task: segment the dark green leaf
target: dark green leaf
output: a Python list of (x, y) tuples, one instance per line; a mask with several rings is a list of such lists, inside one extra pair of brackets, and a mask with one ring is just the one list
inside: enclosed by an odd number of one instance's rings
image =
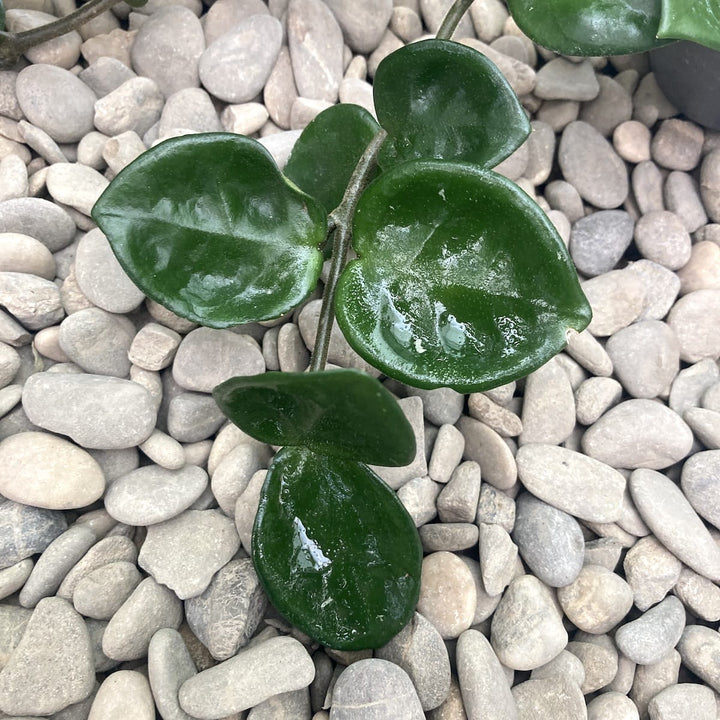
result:
[(169, 139), (140, 156), (116, 177), (93, 208), (93, 217), (108, 238), (124, 270), (146, 294), (179, 315), (215, 329), (277, 317), (298, 305), (315, 288), (323, 259), (318, 247), (325, 239), (327, 218), (319, 203), (287, 183), (267, 151), (256, 141), (236, 134), (212, 133)]
[(483, 390), (523, 376), (542, 365), (565, 345), (567, 329), (583, 330), (592, 314), (564, 244), (546, 215), (522, 190), (502, 176), (470, 165), (433, 162), (404, 163), (379, 177), (361, 196), (354, 222), (354, 243), (359, 259), (348, 264), (339, 281), (336, 302), (337, 321), (349, 342), (362, 357), (385, 373), (404, 382), (426, 388), (449, 386), (461, 392)]
[(232, 421), (251, 436), (272, 445), (305, 446), (319, 452), (378, 465), (405, 465), (412, 461), (416, 452), (413, 430), (394, 398), (376, 379), (356, 370), (345, 369), (333, 371), (305, 373), (271, 372), (249, 377), (235, 377), (216, 387), (213, 394), (219, 406)]
[[(559, 53), (578, 56), (605, 56), (643, 52), (663, 44), (656, 37), (660, 20), (662, 0), (542, 0), (508, 0), (508, 7), (517, 25), (536, 43)], [(693, 0), (678, 0), (686, 7)]]
[(662, 13), (657, 36), (665, 38), (685, 39), (699, 43), (716, 50), (720, 50), (720, 0), (662, 0)]
[(466, 46), (447, 40), (427, 40), (408, 45), (385, 58), (378, 67), (373, 86), (376, 110), (380, 123), (390, 136), (382, 148), (379, 160), (383, 168), (405, 161), (419, 159), (437, 159), (466, 161), (488, 168), (495, 166), (513, 152), (526, 138), (530, 129), (526, 115), (509, 85), (495, 65), (482, 54)]
[(366, 466), (354, 461), (317, 454), (305, 448), (283, 448), (275, 457), (262, 490), (252, 538), (252, 553), (255, 567), (271, 602), (282, 615), (308, 635), (330, 647), (351, 650), (379, 647), (387, 642), (410, 620), (418, 599), (422, 551), (413, 521), (392, 490)]
[(295, 145), (284, 170), (286, 176), (305, 192), (320, 201), (329, 213), (339, 205), (354, 169), (367, 146), (380, 128), (368, 111), (355, 104), (337, 104), (323, 111), (305, 128)]

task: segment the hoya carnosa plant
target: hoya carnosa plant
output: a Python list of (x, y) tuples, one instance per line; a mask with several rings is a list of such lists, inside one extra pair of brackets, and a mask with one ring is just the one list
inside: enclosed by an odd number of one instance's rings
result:
[[(281, 317), (298, 306), (317, 288), (325, 255), (331, 257), (310, 371), (229, 378), (213, 391), (221, 410), (249, 435), (281, 448), (268, 470), (252, 535), (252, 558), (270, 600), (289, 621), (325, 645), (347, 650), (382, 646), (408, 622), (418, 600), (422, 551), (414, 523), (391, 489), (367, 465), (407, 465), (416, 455), (414, 431), (381, 381), (355, 370), (323, 371), (334, 318), (353, 348), (386, 376), (423, 388), (451, 387), (461, 392), (481, 391), (529, 374), (563, 348), (568, 330), (582, 331), (592, 316), (564, 244), (543, 212), (523, 190), (492, 170), (527, 138), (530, 124), (514, 93), (496, 67), (479, 52), (446, 39), (470, 2), (462, 0), (454, 5), (436, 39), (421, 41), (394, 52), (379, 65), (373, 84), (377, 121), (359, 105), (336, 105), (322, 112), (301, 134), (283, 174), (263, 146), (248, 137), (224, 133), (183, 136), (160, 143), (120, 172), (95, 205), (93, 215), (126, 272), (147, 295), (179, 315), (216, 329)], [(352, 246), (357, 259), (346, 260)]]

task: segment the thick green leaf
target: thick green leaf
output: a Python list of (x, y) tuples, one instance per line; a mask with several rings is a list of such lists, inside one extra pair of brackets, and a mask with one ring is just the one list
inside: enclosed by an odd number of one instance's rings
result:
[(378, 465), (402, 466), (411, 462), (416, 452), (413, 430), (393, 396), (377, 380), (357, 370), (344, 369), (335, 371), (304, 373), (270, 372), (254, 376), (232, 378), (216, 387), (213, 394), (219, 406), (232, 421), (252, 437), (273, 445), (308, 447), (318, 452)]
[(662, 0), (662, 11), (658, 33), (658, 37), (690, 40), (720, 51), (720, 0)]
[(368, 111), (356, 104), (339, 104), (326, 109), (307, 125), (295, 145), (284, 170), (286, 176), (294, 182), (305, 192), (320, 201), (329, 213), (340, 204), (354, 169), (366, 148), (380, 127)]
[[(536, 43), (557, 52), (569, 55), (586, 56), (617, 55), (642, 52), (664, 44), (657, 40), (657, 35), (663, 0), (541, 0), (508, 0), (508, 7), (517, 25)], [(678, 0), (685, 8), (695, 0)]]
[(256, 141), (236, 134), (212, 133), (170, 139), (149, 150), (120, 172), (94, 206), (92, 216), (107, 236), (124, 270), (145, 293), (180, 316), (217, 328), (278, 317), (299, 304), (315, 288), (323, 260), (318, 247), (325, 240), (327, 220), (323, 207), (287, 182), (266, 150)]
[(526, 138), (530, 129), (526, 115), (505, 78), (493, 63), (480, 53), (466, 46), (448, 40), (427, 40), (408, 45), (386, 57), (378, 66), (373, 85), (374, 99), (379, 122), (389, 135), (380, 153), (379, 162), (383, 168), (405, 161), (420, 159), (439, 159), (471, 162), (486, 168), (493, 167), (510, 155)]
[(366, 466), (354, 461), (318, 454), (303, 448), (283, 448), (275, 457), (262, 490), (252, 538), (252, 553), (255, 567), (271, 602), (281, 614), (308, 635), (330, 647), (351, 650), (379, 647), (387, 642), (409, 622), (418, 599), (422, 551), (413, 521), (392, 490)]
[(360, 200), (354, 222), (354, 246), (360, 259), (350, 262), (339, 280), (336, 302), (337, 321), (349, 342), (362, 357), (390, 376), (423, 388), (448, 386), (462, 392), (482, 390), (522, 377), (543, 364), (565, 345), (567, 329), (583, 330), (592, 314), (564, 244), (543, 212), (522, 190), (502, 176), (470, 165), (419, 161), (398, 166), (371, 183)]

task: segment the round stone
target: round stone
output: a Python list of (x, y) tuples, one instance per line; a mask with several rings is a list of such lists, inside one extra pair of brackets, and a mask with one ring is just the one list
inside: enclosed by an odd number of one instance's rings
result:
[(133, 670), (119, 670), (108, 675), (102, 683), (94, 699), (87, 720), (103, 720), (104, 718), (121, 717), (127, 720), (155, 720), (155, 707), (150, 687), (147, 678), (143, 673)]
[(512, 688), (512, 693), (518, 712), (518, 717), (554, 718), (558, 720), (586, 720), (587, 716), (584, 697), (580, 687), (561, 676), (531, 679), (516, 685)]
[(50, 280), (54, 280), (56, 268), (55, 260), (47, 247), (37, 239), (21, 233), (0, 233), (0, 271), (18, 272), (32, 274)]
[(681, 478), (681, 485), (683, 493), (696, 512), (715, 527), (720, 527), (720, 450), (711, 450), (695, 454), (687, 460), (683, 466)]
[(681, 359), (689, 363), (694, 363), (705, 358), (719, 359), (720, 355), (720, 290), (714, 289), (703, 289), (688, 293), (678, 300), (669, 313), (667, 322), (674, 331), (678, 339)]
[(0, 524), (9, 530), (0, 535), (0, 567), (4, 568), (9, 567), (37, 553), (42, 553), (67, 527), (67, 522), (62, 512), (38, 508), (8, 500), (4, 500), (0, 505)]
[(135, 564), (125, 561), (120, 561), (102, 566), (89, 573), (79, 581), (73, 594), (73, 605), (78, 612), (87, 617), (100, 620), (108, 620), (116, 613), (140, 582), (142, 578)]
[(4, 233), (20, 233), (35, 238), (45, 245), (51, 252), (55, 252), (70, 245), (75, 237), (76, 229), (75, 224), (66, 211), (48, 200), (32, 197), (23, 197), (0, 202), (0, 231)]
[(644, 258), (657, 263), (671, 270), (677, 270), (685, 265), (690, 258), (692, 246), (691, 239), (681, 220), (676, 214), (666, 210), (653, 210), (643, 215), (636, 224), (634, 234), (635, 243)]
[(36, 507), (61, 510), (85, 507), (101, 497), (105, 489), (105, 479), (101, 468), (87, 452), (68, 441), (48, 433), (36, 432), (21, 432), (7, 438), (0, 443), (0, 494), (12, 500)]
[(600, 275), (614, 269), (633, 239), (634, 221), (628, 212), (621, 210), (601, 210), (580, 219), (573, 225), (569, 247), (572, 258), (579, 272), (589, 277)]

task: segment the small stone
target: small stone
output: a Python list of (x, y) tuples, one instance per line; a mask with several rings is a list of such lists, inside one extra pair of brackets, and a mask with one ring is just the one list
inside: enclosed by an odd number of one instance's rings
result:
[(563, 650), (554, 658), (547, 663), (539, 667), (532, 670), (530, 674), (530, 679), (546, 678), (560, 675), (567, 678), (571, 682), (581, 687), (585, 681), (585, 670), (582, 661), (575, 655), (567, 650)]
[(562, 624), (561, 614), (557, 609), (552, 593), (540, 580), (530, 575), (522, 575), (511, 582), (504, 594), (494, 614), (491, 629), (491, 644), (498, 658), (505, 666), (518, 670), (531, 670), (546, 663), (556, 656), (567, 645), (567, 634)]
[(549, 61), (537, 72), (534, 92), (537, 97), (548, 100), (565, 100), (588, 101), (597, 97), (600, 91), (600, 87), (592, 66), (588, 59), (577, 64), (559, 56)]
[(443, 638), (455, 638), (470, 627), (473, 621), (477, 597), (474, 582), (469, 570), (456, 555), (442, 551), (424, 557), (422, 565), (421, 584), (417, 610), (433, 624)]
[(148, 77), (131, 77), (96, 101), (94, 108), (94, 124), (98, 131), (112, 137), (131, 131), (142, 137), (159, 120), (164, 102), (164, 97), (155, 81)]
[(523, 484), (532, 494), (559, 509), (576, 517), (594, 522), (614, 522), (620, 517), (623, 493), (626, 485), (624, 477), (607, 464), (577, 452), (560, 447), (532, 443), (519, 448), (516, 458), (519, 476)]
[(19, 104), (28, 121), (45, 131), (54, 141), (61, 143), (71, 143), (79, 141), (85, 134), (93, 130), (93, 108), (96, 98), (93, 92), (80, 80), (68, 70), (52, 65), (40, 63), (28, 66), (18, 74), (15, 88)]
[(19, 233), (27, 235), (40, 241), (52, 252), (56, 252), (72, 243), (76, 230), (76, 226), (65, 210), (47, 200), (31, 197), (6, 200), (0, 203), (0, 232), (7, 233)]
[(392, 14), (389, 25), (391, 32), (401, 40), (407, 43), (412, 42), (420, 38), (423, 33), (423, 28), (421, 19), (415, 9), (404, 6), (394, 6), (392, 9)]
[(221, 427), (226, 420), (224, 415), (215, 402), (212, 396), (204, 393), (181, 393), (171, 399), (168, 410), (167, 425), (169, 435), (180, 443), (197, 442), (207, 439)]
[(690, 452), (693, 438), (691, 430), (678, 415), (661, 403), (645, 399), (631, 399), (623, 402), (607, 411), (583, 436), (582, 446), (587, 455), (614, 467), (631, 469), (638, 468), (663, 469), (682, 459)]
[(205, 40), (201, 24), (195, 14), (187, 8), (178, 5), (160, 8), (145, 21), (137, 32), (131, 48), (132, 66), (139, 75), (154, 81), (163, 95), (168, 97), (179, 90), (189, 87), (199, 87), (198, 64), (205, 47)]
[(683, 566), (673, 590), (675, 594), (690, 611), (698, 617), (709, 622), (715, 622), (720, 619), (720, 587), (708, 579)]
[(128, 358), (130, 362), (144, 369), (152, 371), (158, 371), (167, 367), (171, 364), (182, 338), (178, 332), (157, 323), (151, 322), (143, 326), (134, 337), (128, 352)]
[(590, 377), (580, 385), (575, 394), (576, 410), (577, 421), (582, 424), (588, 426), (596, 422), (601, 415), (619, 402), (622, 396), (622, 386), (616, 379), (607, 377)]
[(634, 237), (636, 245), (643, 257), (659, 264), (671, 270), (677, 270), (685, 265), (690, 258), (692, 245), (690, 236), (679, 217), (673, 213), (665, 210), (655, 210), (644, 214), (638, 221), (635, 227)]
[(509, 532), (513, 529), (516, 513), (514, 501), (505, 493), (487, 484), (483, 484), (481, 488), (480, 497), (477, 509), (476, 522), (495, 523), (499, 524)]
[(637, 707), (642, 718), (647, 717), (647, 710), (650, 699), (667, 687), (674, 685), (678, 683), (681, 660), (680, 654), (673, 649), (659, 662), (652, 665), (635, 667), (635, 675), (629, 695)]
[(52, 281), (31, 274), (12, 272), (0, 272), (0, 304), (20, 323), (30, 330), (38, 330), (55, 324), (63, 318), (64, 314), (58, 288)]
[(640, 539), (628, 552), (623, 563), (623, 567), (627, 581), (633, 590), (635, 604), (640, 610), (644, 611), (663, 599), (674, 586), (681, 574), (682, 563), (653, 536), (649, 536)]
[(157, 414), (152, 398), (146, 389), (134, 382), (117, 378), (97, 375), (74, 374), (38, 373), (27, 379), (23, 392), (23, 408), (35, 424), (47, 430), (67, 435), (84, 448), (115, 449), (132, 447), (146, 440), (154, 428)]
[(703, 289), (688, 293), (678, 300), (673, 307), (668, 316), (668, 323), (675, 332), (680, 346), (680, 356), (683, 361), (690, 363), (694, 363), (707, 357), (717, 359), (720, 355), (720, 290), (714, 289)]
[(597, 337), (609, 336), (633, 322), (643, 310), (646, 296), (646, 290), (640, 279), (626, 270), (613, 270), (581, 283), (582, 289), (590, 303), (593, 313), (593, 317), (587, 330)]
[(711, 221), (716, 223), (720, 222), (720, 148), (711, 151), (705, 156), (701, 164), (700, 183), (700, 193), (706, 211)]
[(667, 176), (664, 187), (664, 198), (666, 208), (677, 215), (681, 220), (686, 230), (691, 233), (695, 232), (708, 223), (708, 218), (700, 197), (699, 187), (696, 181), (690, 174), (679, 171), (673, 171)]
[(97, 171), (92, 168), (76, 163), (56, 163), (48, 167), (46, 178), (47, 189), (54, 200), (89, 217), (94, 205), (110, 182)]
[(584, 541), (580, 525), (572, 516), (540, 500), (529, 493), (523, 493), (517, 498), (515, 524), (512, 534), (523, 560), (537, 577), (551, 587), (561, 587), (568, 585), (576, 579), (583, 565)]
[(78, 612), (85, 616), (100, 620), (108, 620), (114, 615), (141, 581), (141, 575), (133, 563), (122, 561), (105, 565), (91, 572), (79, 581), (73, 594), (73, 605)]
[(602, 693), (591, 700), (587, 706), (587, 720), (639, 720), (639, 715), (635, 704), (625, 695), (619, 692), (610, 691)]
[(293, 104), (298, 95), (295, 83), (289, 49), (283, 46), (264, 88), (263, 93), (264, 104), (271, 119), (281, 128), (286, 130), (290, 129), (290, 112)]
[(450, 388), (438, 388), (427, 390), (406, 385), (407, 396), (422, 398), (424, 416), (427, 421), (439, 427), (445, 424), (454, 425), (462, 414), (466, 396)]
[(148, 648), (148, 676), (155, 704), (162, 717), (171, 720), (187, 720), (189, 716), (180, 708), (178, 697), (179, 690), (182, 684), (197, 673), (195, 664), (181, 635), (178, 631), (171, 628), (161, 628), (153, 635)]
[(479, 465), (471, 460), (456, 467), (448, 483), (440, 492), (437, 498), (436, 504), (439, 517), (442, 523), (454, 523), (473, 522), (476, 517), (481, 489), (481, 474)]
[(678, 644), (677, 649), (685, 666), (713, 688), (716, 692), (720, 692), (720, 669), (716, 659), (720, 650), (720, 633), (709, 627), (698, 625), (687, 625)]
[[(264, 126), (268, 119), (269, 115), (265, 105), (253, 102), (242, 103), (244, 104), (228, 105), (223, 111), (220, 118), (222, 126), (226, 131), (244, 135), (251, 135), (257, 132)], [(267, 103), (267, 89), (268, 83), (266, 83), (264, 91), (265, 102)]]
[(663, 180), (661, 171), (653, 161), (647, 161), (637, 164), (632, 172), (632, 188), (638, 209), (642, 215), (652, 212), (664, 212), (663, 185)]
[(431, 623), (418, 613), (414, 613), (410, 623), (388, 643), (374, 652), (376, 657), (391, 662), (400, 667), (407, 673), (413, 683), (423, 710), (427, 712), (439, 706), (449, 695), (451, 678), (450, 663), (447, 650), (439, 633)]
[(668, 596), (657, 605), (648, 610), (639, 618), (623, 625), (616, 631), (615, 640), (618, 648), (626, 657), (640, 665), (649, 665), (660, 661), (678, 642), (685, 626), (685, 611), (681, 602), (675, 596)]
[(428, 474), (435, 482), (448, 483), (460, 462), (464, 451), (465, 441), (459, 430), (450, 424), (445, 424), (440, 427), (434, 443), (428, 467)]
[(128, 525), (145, 526), (171, 519), (190, 507), (206, 488), (208, 480), (207, 472), (200, 467), (188, 466), (178, 470), (167, 470), (155, 465), (149, 465), (137, 469), (115, 480), (105, 495), (105, 507), (113, 518)]
[(0, 599), (4, 599), (14, 594), (21, 589), (30, 575), (34, 566), (34, 562), (31, 558), (27, 558), (0, 570)]
[(671, 118), (663, 121), (655, 131), (651, 146), (652, 157), (659, 165), (673, 170), (688, 171), (692, 170), (699, 164), (703, 146), (704, 134), (702, 129), (693, 123), (675, 118)]
[(519, 717), (555, 718), (559, 720), (586, 720), (586, 709), (583, 694), (577, 685), (560, 676), (554, 676), (545, 678), (530, 679), (516, 685), (512, 689), (512, 694), (518, 709)]
[(590, 372), (594, 375), (606, 377), (613, 373), (612, 363), (604, 348), (587, 329), (579, 333), (572, 331), (568, 331), (568, 343), (564, 351)]
[[(420, 0), (419, 4), (422, 17), (426, 26), (432, 33), (436, 33), (440, 27), (441, 23), (453, 3), (449, 0)], [(470, 17), (464, 16), (461, 20), (453, 35), (454, 39), (464, 38), (473, 36), (473, 29)]]
[(216, 109), (209, 94), (204, 89), (192, 87), (180, 90), (168, 97), (162, 109), (158, 129), (159, 137), (164, 137), (179, 128), (196, 132), (217, 132), (222, 129)]
[(99, 720), (110, 717), (122, 717), (128, 720), (153, 720), (155, 713), (154, 705), (148, 681), (143, 673), (132, 670), (119, 670), (109, 675), (102, 683), (96, 694), (89, 711), (88, 720)]
[[(263, 641), (221, 663), (188, 678), (179, 689), (180, 708), (194, 718), (221, 718), (257, 705), (271, 696), (310, 686), (315, 670), (312, 660), (300, 642), (288, 635)], [(374, 664), (383, 661), (373, 660)], [(357, 663), (350, 667), (358, 667)]]
[(519, 435), (523, 428), (521, 418), (510, 410), (496, 403), (484, 393), (470, 393), (468, 400), (468, 410), (469, 414), (487, 425), (503, 437), (514, 437)]
[(0, 504), (0, 527), (4, 528), (0, 539), (0, 567), (6, 568), (37, 553), (42, 553), (67, 527), (64, 515), (57, 511), (38, 508), (4, 499)]
[[(498, 720), (517, 720), (518, 715), (515, 703), (503, 668), (488, 640), (478, 630), (468, 629), (458, 639), (456, 653), (458, 678), (465, 710), (470, 718), (492, 717)], [(437, 720), (451, 720), (454, 716), (440, 716)]]
[(585, 679), (579, 690), (584, 694), (588, 694), (606, 686), (614, 679), (618, 669), (618, 653), (611, 640), (608, 636), (600, 635), (586, 635), (586, 641), (575, 641), (568, 643), (567, 650), (578, 657), (582, 662), (585, 672)]
[(697, 513), (717, 528), (720, 527), (720, 487), (717, 482), (720, 475), (720, 450), (710, 450), (695, 454), (687, 460), (683, 467), (681, 477), (681, 488), (688, 501)]
[(393, 10), (393, 3), (389, 0), (374, 0), (359, 6), (348, 0), (330, 0), (328, 4), (342, 30), (346, 42), (354, 52), (365, 54), (371, 53), (379, 44), (385, 30), (388, 26)]
[(151, 574), (155, 579), (172, 589), (181, 600), (199, 595), (208, 587), (213, 575), (231, 559), (239, 547), (240, 542), (233, 522), (217, 510), (187, 510), (174, 518), (148, 527), (146, 540), (141, 549), (138, 560), (141, 567)]
[(187, 334), (183, 339), (178, 348), (173, 365), (173, 377), (180, 386), (187, 390), (210, 393), (215, 386), (232, 377), (259, 374), (265, 369), (261, 351), (256, 341), (247, 335), (237, 334), (229, 330), (218, 330), (207, 328), (199, 328)]
[(479, 528), (479, 554), (482, 582), (487, 593), (492, 596), (499, 595), (513, 578), (517, 565), (518, 549), (507, 531), (498, 524), (488, 524), (480, 523)]
[(185, 610), (188, 624), (200, 641), (205, 645), (216, 660), (223, 661), (233, 656), (248, 643), (261, 621), (267, 605), (267, 599), (250, 559), (243, 558), (231, 561), (218, 571), (205, 591), (199, 595), (185, 600)]
[(711, 241), (701, 241), (692, 246), (689, 260), (677, 273), (681, 283), (680, 291), (683, 295), (697, 290), (708, 289), (720, 289), (720, 246)]
[(681, 683), (674, 686), (666, 688), (653, 697), (648, 704), (648, 712), (651, 720), (680, 720), (689, 714), (696, 720), (716, 720), (716, 700), (713, 691), (705, 686), (693, 683)]
[(430, 523), (419, 526), (418, 531), (424, 552), (448, 551), (453, 552), (464, 550), (476, 545), (478, 541), (478, 527), (471, 523), (462, 522), (458, 523)]
[(650, 160), (650, 151), (651, 133), (647, 126), (636, 120), (627, 120), (618, 125), (613, 132), (613, 144), (617, 153), (626, 161), (634, 163), (640, 163)]
[(126, 64), (116, 58), (108, 56), (100, 56), (96, 61), (80, 72), (78, 76), (95, 94), (98, 98), (102, 98), (136, 75)]
[(677, 274), (658, 264), (649, 260), (642, 259), (629, 264), (623, 271), (636, 277), (644, 287), (645, 293), (643, 308), (636, 320), (663, 320), (674, 303), (680, 289), (680, 281)]
[(0, 271), (6, 271), (31, 274), (49, 280), (53, 280), (55, 276), (56, 266), (54, 258), (46, 246), (38, 240), (27, 235), (19, 233), (0, 233)]
[[(280, 21), (270, 15), (256, 14), (248, 17), (235, 25), (208, 46), (199, 59), (199, 74), (201, 82), (211, 95), (226, 102), (233, 103), (244, 103), (253, 100), (263, 88), (276, 62), (282, 43), (282, 27)], [(237, 72), (238, 65), (244, 68), (242, 73)]]
[(716, 582), (720, 581), (720, 549), (680, 489), (666, 476), (652, 470), (638, 469), (631, 476), (629, 485), (633, 500), (642, 518), (652, 530), (660, 542), (690, 568)]
[(104, 654), (111, 659), (123, 661), (135, 660), (147, 655), (150, 640), (157, 630), (166, 627), (177, 629), (182, 621), (182, 604), (171, 590), (149, 577), (140, 582), (110, 620), (103, 635), (102, 648)]
[(517, 477), (517, 468), (512, 452), (501, 436), (484, 423), (466, 416), (462, 416), (456, 425), (465, 438), (465, 458), (478, 463), (482, 470), (484, 480), (499, 489), (508, 489), (515, 484)]
[(569, 124), (564, 130), (560, 141), (558, 158), (565, 179), (575, 186), (583, 199), (601, 209), (611, 209), (620, 206), (627, 196), (629, 188), (627, 174), (624, 164), (608, 142), (597, 130), (587, 123), (580, 121), (576, 121)]
[(10, 715), (50, 715), (85, 699), (92, 691), (95, 677), (89, 636), (81, 617), (66, 600), (59, 598), (46, 598), (41, 600), (31, 617), (22, 638), (0, 674), (0, 710)]
[(683, 418), (692, 430), (696, 438), (709, 449), (715, 449), (720, 448), (720, 413), (713, 410), (702, 408), (689, 408), (683, 414)]
[(631, 587), (618, 575), (604, 567), (595, 565), (585, 565), (572, 583), (557, 590), (558, 599), (567, 617), (578, 629), (595, 634), (602, 634), (612, 629), (626, 616), (633, 604), (633, 595)]

